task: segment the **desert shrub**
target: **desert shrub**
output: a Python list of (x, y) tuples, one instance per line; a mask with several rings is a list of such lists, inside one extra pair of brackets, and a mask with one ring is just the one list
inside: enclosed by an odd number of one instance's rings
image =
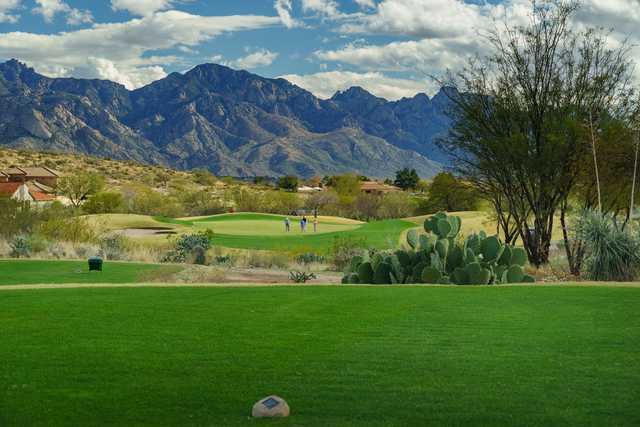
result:
[(383, 201), (383, 197), (375, 194), (361, 193), (356, 198), (353, 204), (355, 215), (358, 219), (366, 221), (379, 218), (379, 211)]
[(314, 273), (299, 271), (294, 271), (296, 270), (289, 272), (289, 277), (293, 282), (298, 283), (306, 283), (307, 281), (316, 279), (316, 277)]
[(192, 173), (195, 182), (201, 185), (206, 186), (212, 186), (217, 182), (217, 178), (209, 171), (205, 169), (193, 169)]
[(96, 194), (90, 197), (88, 201), (83, 204), (82, 209), (88, 214), (120, 213), (125, 212), (125, 205), (123, 195), (117, 192), (108, 192), (104, 191)]
[(227, 254), (228, 255), (219, 255), (214, 257), (214, 262), (219, 265), (232, 265), (233, 263), (233, 259), (231, 255)]
[(247, 251), (244, 261), (246, 267), (253, 268), (267, 268), (265, 269), (276, 268), (282, 269), (289, 267), (290, 259), (286, 254), (278, 252), (258, 251)]
[(295, 261), (301, 264), (323, 263), (326, 262), (326, 257), (315, 253), (305, 253), (298, 255), (295, 257)]
[(334, 238), (331, 250), (331, 259), (333, 264), (337, 270), (341, 271), (350, 264), (352, 259), (357, 256), (360, 256), (368, 252), (367, 249), (367, 243), (366, 238), (358, 238), (347, 236), (338, 236)]
[(266, 212), (280, 214), (289, 214), (297, 210), (302, 206), (302, 202), (297, 194), (283, 191), (268, 191), (263, 194), (261, 198), (262, 206), (260, 210)]
[(42, 236), (38, 234), (32, 234), (28, 236), (29, 245), (32, 253), (39, 253), (46, 252), (50, 244), (49, 241)]
[(10, 255), (15, 258), (25, 258), (31, 256), (31, 247), (29, 237), (24, 235), (19, 235), (14, 237), (10, 244), (11, 251)]
[(378, 212), (378, 218), (384, 219), (409, 217), (415, 213), (416, 205), (415, 201), (409, 194), (402, 192), (394, 192), (383, 195)]
[(184, 208), (186, 214), (190, 216), (213, 215), (223, 213), (227, 211), (227, 209), (225, 201), (212, 192), (207, 190), (200, 190), (196, 191), (185, 191), (178, 195), (180, 202)]
[(621, 225), (617, 224), (614, 217), (591, 211), (585, 211), (576, 219), (575, 226), (576, 236), (584, 241), (587, 249), (587, 256), (585, 260), (585, 272), (589, 279), (599, 281), (630, 281), (636, 279), (640, 272), (640, 239), (629, 230), (625, 230)]
[(20, 202), (7, 198), (0, 198), (0, 236), (10, 238), (18, 234), (28, 234), (35, 228), (40, 221), (40, 212), (32, 208), (28, 202)]
[(78, 217), (64, 217), (52, 217), (41, 223), (38, 227), (38, 233), (50, 240), (64, 241), (77, 243), (80, 242), (95, 242), (98, 238), (97, 232), (91, 225), (86, 218)]
[(140, 187), (128, 188), (124, 190), (125, 203), (131, 213), (156, 216), (173, 217), (173, 218), (183, 216), (185, 212), (183, 207), (176, 198), (153, 190), (148, 187)]
[(123, 236), (115, 235), (109, 235), (102, 237), (99, 241), (100, 251), (103, 257), (108, 260), (120, 260), (125, 259), (127, 250), (127, 244), (126, 240)]
[(263, 195), (261, 192), (253, 191), (242, 188), (236, 188), (231, 193), (231, 197), (234, 203), (236, 211), (243, 212), (261, 212), (264, 206)]
[(167, 253), (163, 260), (165, 262), (172, 262), (183, 263), (187, 262), (202, 265), (206, 263), (206, 252), (211, 246), (211, 241), (213, 237), (213, 233), (209, 230), (208, 231), (191, 234), (181, 236), (176, 239), (173, 249)]

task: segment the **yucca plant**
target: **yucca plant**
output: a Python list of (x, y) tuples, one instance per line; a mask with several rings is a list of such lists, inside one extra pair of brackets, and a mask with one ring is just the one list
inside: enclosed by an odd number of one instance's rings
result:
[(586, 267), (585, 271), (587, 278), (597, 281), (631, 281), (637, 278), (640, 273), (640, 237), (632, 230), (623, 228), (617, 224), (614, 217), (590, 210), (586, 210), (576, 220), (575, 227), (576, 235), (585, 242), (587, 250)]

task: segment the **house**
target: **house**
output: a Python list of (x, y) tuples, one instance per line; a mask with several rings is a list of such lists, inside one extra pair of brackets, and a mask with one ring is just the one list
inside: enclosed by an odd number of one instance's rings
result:
[(19, 201), (30, 202), (37, 204), (47, 204), (54, 201), (56, 199), (55, 195), (43, 192), (38, 186), (33, 183), (27, 182), (0, 182), (0, 198), (3, 197)]
[(396, 192), (403, 191), (398, 187), (374, 181), (362, 181), (361, 184), (361, 191), (368, 194), (375, 194), (379, 195), (388, 193), (392, 192)]
[(313, 187), (304, 185), (299, 187), (298, 187), (297, 191), (301, 193), (310, 193), (319, 192), (323, 191), (323, 188), (318, 186)]
[(18, 182), (22, 183), (29, 182), (36, 182), (47, 187), (53, 192), (57, 186), (58, 179), (60, 175), (58, 172), (50, 168), (44, 167), (11, 167), (0, 171), (0, 182)]

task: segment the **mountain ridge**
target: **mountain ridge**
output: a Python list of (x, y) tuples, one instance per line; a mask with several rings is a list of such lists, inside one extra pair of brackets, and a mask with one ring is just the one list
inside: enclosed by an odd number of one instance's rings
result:
[(390, 102), (357, 87), (337, 92), (332, 98), (324, 100), (284, 79), (272, 79), (214, 64), (202, 64), (183, 74), (176, 73), (131, 92), (120, 84), (107, 80), (45, 77), (16, 60), (0, 63), (0, 145), (40, 150), (73, 152), (182, 168), (205, 167), (220, 175), (244, 176), (297, 174), (305, 177), (351, 171), (374, 177), (386, 177), (402, 167), (414, 167), (423, 177), (431, 176), (441, 169), (442, 157), (433, 144), (434, 139), (448, 129), (447, 116), (441, 107), (436, 108), (425, 94)]

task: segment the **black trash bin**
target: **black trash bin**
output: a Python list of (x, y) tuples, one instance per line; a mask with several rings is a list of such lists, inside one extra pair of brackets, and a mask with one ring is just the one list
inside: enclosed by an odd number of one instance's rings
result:
[(102, 271), (103, 261), (101, 257), (92, 257), (88, 259), (89, 267), (89, 271)]

